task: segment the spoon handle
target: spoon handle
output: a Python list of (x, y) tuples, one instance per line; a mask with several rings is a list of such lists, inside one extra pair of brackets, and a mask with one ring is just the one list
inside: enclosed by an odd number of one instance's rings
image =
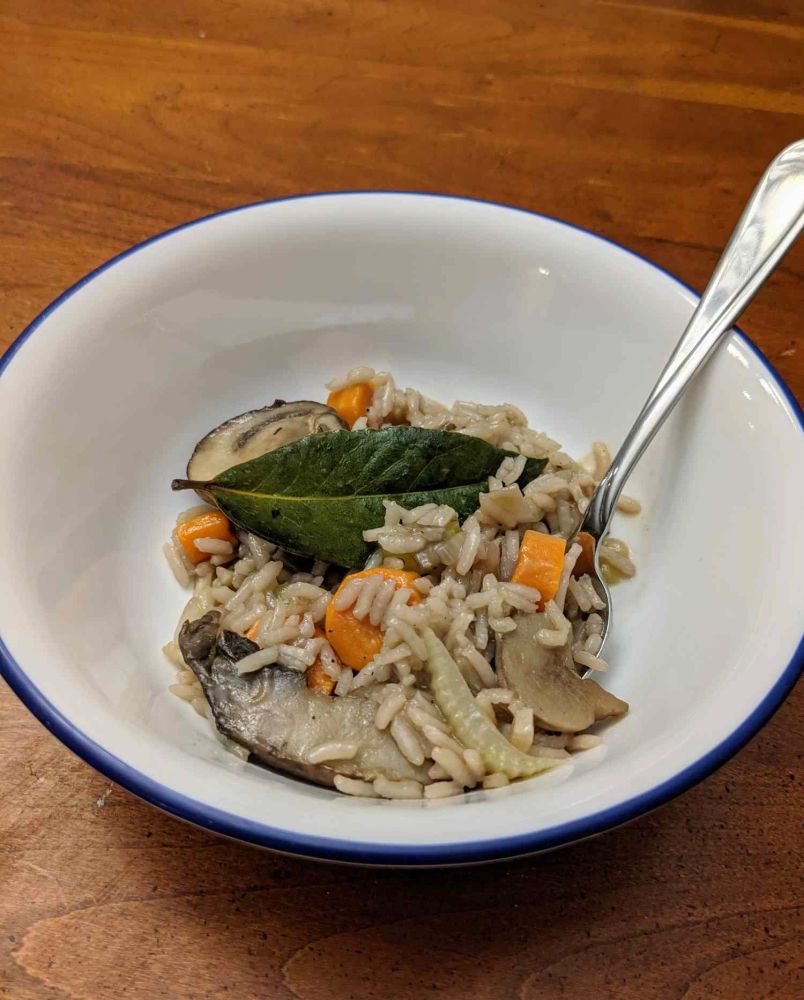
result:
[(614, 512), (617, 499), (634, 467), (694, 377), (704, 365), (804, 227), (804, 139), (785, 148), (770, 164), (756, 188), (683, 334), (640, 413), (591, 499), (582, 527), (597, 539), (604, 535)]

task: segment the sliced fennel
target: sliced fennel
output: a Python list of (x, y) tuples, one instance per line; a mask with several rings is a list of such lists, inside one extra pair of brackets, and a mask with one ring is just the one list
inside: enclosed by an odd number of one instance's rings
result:
[(445, 647), (430, 628), (422, 632), (428, 653), (426, 668), (429, 673), (431, 690), (437, 705), (464, 746), (477, 751), (490, 772), (503, 772), (510, 779), (529, 777), (556, 766), (560, 761), (533, 757), (518, 750), (502, 735), (477, 706), (473, 696), (457, 665)]

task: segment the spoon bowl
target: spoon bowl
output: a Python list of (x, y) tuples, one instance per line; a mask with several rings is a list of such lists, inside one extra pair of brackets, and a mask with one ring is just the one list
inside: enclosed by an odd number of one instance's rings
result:
[(606, 602), (601, 614), (603, 625), (598, 653), (602, 651), (611, 626), (611, 592), (600, 570), (600, 546), (608, 532), (618, 499), (629, 477), (642, 455), (695, 377), (712, 357), (736, 321), (804, 227), (804, 139), (785, 148), (769, 165), (753, 193), (686, 328), (637, 418), (590, 500), (580, 528), (593, 538), (595, 549), (593, 585)]

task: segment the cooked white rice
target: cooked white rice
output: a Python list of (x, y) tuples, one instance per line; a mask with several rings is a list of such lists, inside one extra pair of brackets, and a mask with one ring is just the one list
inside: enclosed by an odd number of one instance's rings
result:
[[(378, 547), (368, 564), (415, 569), (420, 575), (409, 590), (376, 576), (349, 580), (336, 597), (323, 584), (329, 567), (317, 561), (309, 572), (295, 572), (278, 547), (245, 531), (237, 531), (237, 545), (215, 539), (196, 540), (196, 550), (210, 557), (193, 566), (175, 537), (163, 549), (178, 584), (193, 590), (178, 623), (199, 618), (212, 609), (221, 610), (223, 627), (252, 637), (261, 648), (237, 663), (241, 673), (279, 666), (305, 673), (316, 661), (334, 684), (334, 698), (363, 687), (376, 704), (376, 726), (388, 732), (411, 763), (428, 765), (429, 784), (378, 777), (371, 783), (337, 775), (334, 787), (348, 795), (409, 799), (449, 797), (476, 787), (494, 789), (509, 784), (504, 774), (487, 772), (478, 754), (463, 747), (432, 701), (421, 672), (426, 651), (420, 630), (432, 627), (460, 666), (480, 708), (519, 751), (560, 760), (600, 744), (596, 734), (547, 734), (534, 725), (533, 711), (499, 685), (493, 664), (496, 639), (516, 628), (515, 613), (535, 611), (541, 600), (538, 590), (510, 582), (525, 529), (571, 537), (577, 530), (593, 490), (612, 460), (607, 446), (597, 441), (582, 465), (571, 460), (551, 437), (528, 427), (523, 413), (514, 406), (457, 402), (450, 408), (411, 389), (398, 389), (390, 375), (361, 366), (329, 384), (332, 390), (368, 380), (375, 389), (366, 420), (354, 425), (375, 428), (401, 423), (468, 434), (517, 454), (501, 463), (475, 513), (459, 525), (454, 509), (430, 503), (411, 510), (387, 501), (384, 522), (364, 535)], [(566, 555), (558, 593), (544, 608), (551, 627), (540, 630), (538, 640), (547, 646), (561, 646), (572, 636), (574, 662), (581, 668), (603, 672), (608, 666), (600, 656), (603, 602), (588, 576), (572, 576), (581, 546), (573, 545)], [(320, 630), (329, 603), (381, 628), (385, 637), (381, 651), (358, 673), (342, 665)], [(170, 691), (209, 716), (200, 683), (184, 664), (174, 637), (163, 650), (178, 673)], [(631, 577), (636, 570), (625, 542), (607, 538), (600, 547), (601, 565), (620, 576)], [(355, 755), (356, 747), (348, 743), (329, 743), (315, 748), (315, 762), (345, 760)], [(523, 489), (516, 483), (528, 458), (547, 458), (543, 472)], [(619, 510), (633, 514), (641, 509), (633, 498), (620, 497)], [(210, 508), (200, 505), (178, 515), (177, 525)]]

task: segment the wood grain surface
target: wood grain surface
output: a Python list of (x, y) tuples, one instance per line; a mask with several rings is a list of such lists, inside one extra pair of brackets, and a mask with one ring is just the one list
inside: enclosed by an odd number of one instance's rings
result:
[[(63, 288), (127, 245), (196, 216), (249, 201), (312, 190), (366, 188), (437, 190), (501, 200), (560, 216), (622, 242), (701, 288), (761, 169), (782, 146), (804, 134), (804, 4), (799, 0), (240, 0), (1, 1), (0, 25), (0, 339), (4, 346)], [(14, 998), (361, 998), (627, 998), (790, 998), (802, 996), (802, 863), (800, 763), (804, 698), (795, 692), (767, 727), (726, 767), (680, 799), (624, 829), (545, 857), (469, 870), (430, 872), (365, 871), (289, 860), (208, 836), (163, 815), (119, 790), (63, 749), (3, 687), (0, 691), (0, 996)], [(742, 323), (801, 399), (804, 383), (801, 337), (804, 246), (792, 251)]]

